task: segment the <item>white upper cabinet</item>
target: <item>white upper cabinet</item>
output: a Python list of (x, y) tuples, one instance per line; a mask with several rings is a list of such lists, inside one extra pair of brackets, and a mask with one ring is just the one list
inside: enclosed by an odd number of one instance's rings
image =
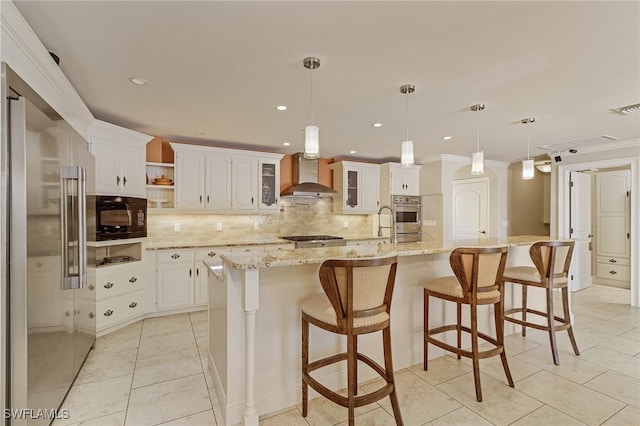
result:
[(175, 184), (176, 196), (176, 209), (206, 209), (218, 211), (250, 211), (279, 209), (280, 160), (284, 155), (217, 148), (184, 145), (172, 143), (175, 154), (176, 176)]
[(391, 200), (391, 195), (411, 195), (416, 196), (420, 195), (419, 188), (419, 180), (420, 166), (416, 165), (404, 167), (399, 163), (385, 163), (380, 165), (380, 199), (383, 204), (390, 204)]
[(150, 141), (153, 137), (97, 120), (89, 128), (91, 147), (91, 152), (95, 158), (95, 167), (96, 175), (95, 190), (98, 195), (122, 195), (146, 198), (146, 143)]
[(380, 174), (379, 165), (366, 163), (341, 161), (336, 163), (330, 164), (333, 174), (333, 189), (339, 191), (339, 195), (334, 201), (334, 209), (341, 212), (359, 214), (377, 213), (380, 205)]

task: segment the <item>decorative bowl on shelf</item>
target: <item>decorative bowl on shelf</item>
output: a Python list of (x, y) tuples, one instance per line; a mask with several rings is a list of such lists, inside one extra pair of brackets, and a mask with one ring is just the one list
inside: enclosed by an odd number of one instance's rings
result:
[(159, 199), (148, 199), (148, 202), (153, 204), (150, 206), (156, 208), (160, 208), (163, 206), (161, 205), (167, 203), (171, 200)]
[(156, 185), (172, 185), (173, 183), (173, 181), (172, 180), (165, 177), (165, 175), (163, 175), (159, 178), (155, 178), (153, 181), (153, 184)]

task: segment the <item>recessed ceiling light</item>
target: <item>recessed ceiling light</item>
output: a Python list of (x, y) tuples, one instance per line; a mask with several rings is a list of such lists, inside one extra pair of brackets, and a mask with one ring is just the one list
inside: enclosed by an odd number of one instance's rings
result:
[(450, 140), (453, 138), (450, 136), (443, 136), (442, 139), (445, 140)]
[(197, 131), (196, 130), (195, 135), (199, 136), (203, 136), (207, 133), (205, 133), (201, 131)]
[(275, 107), (277, 109), (275, 110), (282, 111), (286, 111), (288, 109), (287, 106), (283, 105), (279, 105)]
[(350, 150), (349, 152), (350, 154), (354, 154), (358, 151), (354, 150)]
[(286, 146), (290, 146), (290, 143), (288, 142), (283, 142), (283, 145)]
[(128, 80), (132, 83), (138, 85), (145, 85), (149, 83), (148, 80), (145, 79), (141, 77), (132, 77)]
[(382, 123), (374, 123), (373, 122), (372, 127), (377, 128), (382, 127)]

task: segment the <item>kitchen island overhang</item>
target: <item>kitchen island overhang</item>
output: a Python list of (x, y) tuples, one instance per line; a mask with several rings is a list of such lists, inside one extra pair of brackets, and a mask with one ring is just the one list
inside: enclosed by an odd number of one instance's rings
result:
[[(329, 258), (368, 258), (398, 254), (398, 268), (391, 313), (391, 325), (394, 368), (399, 370), (421, 362), (423, 347), (423, 284), (427, 279), (452, 274), (449, 264), (449, 254), (456, 246), (509, 246), (508, 266), (531, 264), (528, 251), (533, 242), (549, 238), (545, 236), (517, 236), (501, 240), (487, 239), (483, 241), (429, 242), (286, 250), (261, 253), (243, 253), (222, 255), (223, 269), (209, 262), (209, 368), (223, 416), (222, 424), (258, 424), (258, 416), (275, 412), (299, 403), (301, 396), (301, 353), (300, 308), (304, 299), (323, 292), (317, 276), (320, 263)], [(312, 329), (311, 359), (345, 350), (346, 342), (338, 336)], [(434, 300), (430, 306), (430, 323), (435, 324), (455, 321), (456, 305)], [(337, 389), (347, 386), (343, 365), (319, 371), (318, 378), (327, 386)], [(379, 362), (382, 358), (379, 332), (359, 339), (359, 349)], [(479, 329), (493, 335), (492, 308), (487, 306), (479, 312)], [(508, 286), (505, 292), (505, 306), (516, 306), (520, 301), (520, 292), (512, 292)], [(358, 372), (360, 382), (376, 376), (372, 371), (362, 365)], [(544, 307), (544, 296), (531, 293), (529, 303), (540, 308)], [(445, 354), (441, 349), (435, 348), (429, 352), (431, 358)], [(504, 334), (514, 333), (515, 327), (508, 324)]]

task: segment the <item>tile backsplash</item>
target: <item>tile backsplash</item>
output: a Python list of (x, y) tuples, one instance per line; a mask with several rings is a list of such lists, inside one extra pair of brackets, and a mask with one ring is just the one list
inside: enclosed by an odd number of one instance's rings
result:
[[(355, 215), (335, 214), (331, 212), (331, 200), (319, 199), (289, 199), (282, 202), (282, 208), (278, 212), (242, 214), (232, 213), (227, 214), (196, 212), (174, 212), (155, 210), (148, 210), (148, 243), (157, 244), (169, 244), (177, 242), (196, 245), (209, 244), (226, 244), (233, 241), (250, 242), (253, 238), (257, 241), (289, 235), (310, 235), (325, 234), (348, 238), (373, 238), (373, 224), (375, 215)], [(175, 224), (179, 224), (180, 230), (175, 230)], [(216, 230), (220, 223), (223, 230)]]

